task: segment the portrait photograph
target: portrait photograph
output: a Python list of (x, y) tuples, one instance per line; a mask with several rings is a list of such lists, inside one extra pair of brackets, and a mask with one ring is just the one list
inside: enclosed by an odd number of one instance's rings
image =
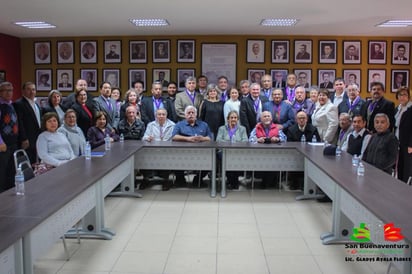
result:
[(191, 77), (195, 77), (195, 69), (177, 69), (177, 76), (178, 90), (185, 90), (185, 83), (187, 78), (191, 76)]
[(333, 90), (333, 83), (336, 76), (336, 70), (332, 69), (328, 69), (324, 70), (325, 69), (319, 69), (318, 72), (318, 84), (319, 88), (325, 88), (329, 90)]
[(98, 80), (97, 77), (97, 69), (81, 69), (80, 72), (80, 77), (85, 80), (86, 80), (88, 87), (88, 91), (97, 91)]
[(57, 48), (58, 58), (57, 63), (60, 64), (70, 64), (74, 63), (74, 42), (72, 41), (58, 41), (57, 44)]
[(153, 51), (153, 63), (159, 63), (166, 62), (166, 63), (170, 62), (170, 40), (153, 40), (153, 47), (152, 45)]
[(360, 89), (361, 87), (361, 70), (343, 70), (343, 75), (345, 86), (348, 87), (348, 85), (352, 84), (356, 84)]
[(285, 88), (286, 86), (286, 81), (288, 73), (288, 70), (284, 69), (273, 69), (269, 72), (272, 77), (273, 84), (271, 85), (275, 88)]
[(151, 82), (160, 82), (162, 85), (162, 90), (167, 90), (167, 87), (170, 81), (170, 69), (153, 69), (153, 75), (152, 73), (153, 81)]
[(97, 63), (97, 41), (81, 41), (80, 44), (80, 63), (86, 64), (89, 63)]
[(177, 60), (178, 62), (187, 63), (194, 63), (195, 61), (195, 41), (193, 40), (178, 40), (177, 43)]
[(104, 41), (104, 63), (121, 63), (121, 41), (119, 40), (114, 40), (110, 41)]
[(386, 49), (387, 45), (386, 41), (369, 41), (368, 46), (368, 63), (371, 64), (386, 64)]
[(310, 40), (295, 40), (294, 43), (294, 63), (312, 63), (312, 41)]
[(361, 62), (361, 41), (343, 41), (343, 63), (346, 64), (360, 64)]
[(112, 89), (114, 87), (119, 87), (120, 83), (120, 70), (118, 69), (103, 69), (103, 81), (106, 82), (110, 83)]
[(247, 63), (264, 63), (265, 59), (265, 41), (263, 40), (247, 40)]
[(130, 41), (129, 44), (129, 57), (130, 63), (147, 63), (147, 41)]
[(134, 87), (134, 83), (138, 81), (143, 83), (143, 91), (146, 91), (146, 69), (129, 69), (129, 78), (128, 82), (129, 84), (129, 88), (133, 88)]
[(35, 42), (34, 45), (34, 49), (35, 57), (34, 55), (35, 64), (51, 64), (51, 42), (49, 41), (44, 41), (40, 42)]
[(289, 40), (272, 40), (271, 48), (272, 50), (271, 59), (271, 63), (289, 63)]
[(368, 72), (368, 92), (371, 92), (371, 83), (374, 82), (381, 82), (384, 86), (385, 88), (386, 84), (386, 70), (384, 69), (378, 69), (380, 70), (374, 69), (369, 69)]
[(410, 64), (409, 59), (410, 61), (410, 42), (404, 41), (393, 41), (392, 44), (392, 64), (408, 65)]
[(57, 69), (56, 73), (56, 77), (57, 89), (60, 91), (72, 91), (73, 89), (73, 70), (71, 69)]
[(312, 70), (310, 69), (295, 69), (294, 72), (297, 77), (297, 85), (299, 86), (303, 86), (307, 92), (308, 91), (309, 91), (310, 86), (311, 88)]
[(52, 88), (52, 70), (50, 69), (36, 69), (35, 72), (36, 86), (36, 90), (39, 91), (50, 91)]
[(336, 40), (332, 40), (334, 41), (319, 41), (319, 63), (331, 63), (336, 64), (337, 62), (337, 44)]
[(257, 83), (261, 84), (261, 80), (262, 76), (266, 73), (265, 69), (249, 69), (247, 70), (248, 80), (252, 83)]
[(399, 88), (405, 86), (409, 86), (409, 70), (392, 70), (391, 77), (391, 92), (397, 92)]
[(6, 71), (2, 70), (0, 70), (0, 83), (7, 81), (6, 80)]

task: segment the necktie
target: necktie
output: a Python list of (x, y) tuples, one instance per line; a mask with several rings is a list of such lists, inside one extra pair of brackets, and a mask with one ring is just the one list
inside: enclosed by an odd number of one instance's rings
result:
[(111, 103), (109, 99), (108, 98), (106, 102), (109, 110), (110, 111), (112, 111), (112, 107)]

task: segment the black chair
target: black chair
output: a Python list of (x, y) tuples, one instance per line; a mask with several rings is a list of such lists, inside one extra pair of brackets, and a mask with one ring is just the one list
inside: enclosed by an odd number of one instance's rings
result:
[(35, 175), (32, 167), (29, 161), (28, 162), (27, 160), (20, 163), (19, 163), (18, 167), (21, 168), (22, 171), (24, 176), (24, 180), (27, 181), (35, 177)]

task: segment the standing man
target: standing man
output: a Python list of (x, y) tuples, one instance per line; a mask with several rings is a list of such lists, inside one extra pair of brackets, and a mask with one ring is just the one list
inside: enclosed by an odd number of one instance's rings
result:
[(283, 100), (286, 100), (287, 102), (287, 103), (291, 104), (295, 98), (295, 90), (297, 83), (297, 76), (293, 73), (289, 73), (287, 76), (286, 86), (284, 90), (283, 91)]
[(17, 150), (18, 144), (19, 129), (18, 128), (18, 117), (12, 103), (13, 91), (13, 85), (9, 82), (4, 82), (0, 84), (0, 193), (14, 186), (15, 165), (13, 159), (13, 153)]
[(89, 92), (87, 91), (88, 85), (86, 80), (82, 79), (78, 79), (76, 82), (75, 88), (74, 92), (67, 96), (65, 100), (64, 101), (63, 106), (67, 109), (71, 108), (74, 103), (75, 105), (76, 101), (76, 92), (78, 92), (82, 90), (85, 90), (87, 94), (87, 103), (88, 105), (92, 105), (93, 101), (93, 95)]
[(104, 112), (107, 120), (107, 127), (113, 132), (117, 129), (119, 122), (120, 118), (117, 111), (116, 110), (116, 105), (114, 100), (110, 98), (111, 92), (111, 87), (110, 83), (106, 82), (103, 82), (100, 86), (100, 96), (95, 98), (94, 99), (93, 109), (94, 113), (96, 113), (100, 111)]
[(186, 87), (185, 91), (181, 92), (176, 95), (175, 106), (176, 113), (178, 120), (182, 120), (185, 119), (185, 108), (190, 105), (194, 106), (197, 110), (198, 110), (201, 103), (204, 97), (200, 94), (195, 92), (196, 82), (196, 78), (191, 76), (189, 76), (186, 80), (185, 87)]
[(383, 95), (385, 91), (384, 86), (381, 82), (372, 82), (371, 85), (372, 100), (369, 100), (366, 105), (366, 111), (367, 129), (372, 132), (375, 132), (374, 121), (375, 116), (379, 113), (385, 113), (389, 120), (389, 130), (392, 131), (394, 126), (395, 120), (394, 115), (395, 117), (395, 107), (393, 102), (385, 99)]
[(359, 95), (359, 87), (355, 84), (349, 84), (347, 88), (347, 94), (348, 98), (344, 99), (343, 100), (339, 105), (338, 108), (338, 114), (346, 112), (347, 113), (352, 117), (359, 114), (365, 116), (366, 114), (366, 101), (362, 99)]
[(278, 124), (278, 128), (281, 130), (287, 131), (288, 127), (294, 124), (295, 116), (293, 111), (291, 105), (282, 100), (282, 89), (274, 89), (272, 92), (272, 101), (264, 103), (262, 110), (264, 111), (268, 111), (271, 113), (271, 117), (274, 123)]
[(217, 88), (220, 93), (221, 97), (220, 99), (222, 102), (226, 102), (229, 98), (228, 83), (228, 78), (225, 76), (220, 76), (218, 79), (218, 81)]
[(151, 92), (152, 96), (148, 97), (144, 97), (141, 103), (141, 114), (142, 120), (147, 127), (148, 123), (154, 121), (156, 116), (155, 115), (158, 109), (166, 109), (169, 114), (167, 119), (173, 119), (172, 114), (172, 110), (170, 101), (162, 97), (162, 84), (159, 82), (153, 82)]
[(30, 82), (23, 83), (22, 97), (14, 103), (14, 107), (16, 111), (18, 119), (19, 140), (21, 148), (26, 150), (27, 153), (32, 164), (37, 162), (37, 156), (36, 145), (37, 139), (41, 131), (41, 109), (39, 105), (35, 102), (36, 91), (36, 87), (34, 83)]
[(167, 115), (171, 115), (172, 119), (170, 119), (174, 122), (177, 122), (177, 116), (175, 108), (175, 102), (177, 90), (177, 83), (172, 81), (170, 81), (167, 88), (167, 96), (165, 97), (169, 102), (171, 109), (172, 113)]
[(200, 75), (197, 80), (197, 85), (196, 92), (199, 92), (203, 97), (206, 93), (206, 89), (208, 84), (208, 78), (204, 75)]
[(295, 114), (300, 111), (303, 111), (308, 114), (311, 109), (313, 104), (311, 100), (306, 99), (306, 92), (304, 87), (302, 86), (298, 86), (295, 90), (295, 98), (293, 102), (292, 103), (292, 108)]
[(144, 83), (141, 81), (135, 81), (132, 86), (136, 92), (137, 98), (137, 103), (140, 107), (143, 96), (143, 91)]
[(348, 97), (345, 91), (345, 86), (344, 79), (339, 77), (340, 78), (335, 78), (334, 83), (334, 88), (335, 92), (331, 95), (331, 101), (337, 108), (341, 102), (348, 99)]
[(260, 94), (261, 95), (265, 96), (269, 101), (273, 100), (272, 97), (272, 79), (271, 75), (267, 74), (266, 74), (262, 76), (261, 82), (262, 88)]
[(248, 96), (250, 91), (250, 86), (251, 84), (249, 80), (241, 80), (239, 83), (240, 90), (240, 94), (239, 99), (240, 101), (244, 98)]

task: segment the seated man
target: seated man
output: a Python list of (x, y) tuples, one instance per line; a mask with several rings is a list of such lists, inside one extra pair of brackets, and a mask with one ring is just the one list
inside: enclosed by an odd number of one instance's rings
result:
[[(143, 137), (143, 140), (148, 142), (155, 141), (170, 141), (172, 137), (172, 133), (175, 125), (176, 124), (167, 118), (167, 110), (163, 108), (156, 109), (156, 116), (155, 121), (149, 122)], [(160, 176), (163, 180), (162, 190), (166, 191), (170, 189), (170, 184), (168, 179), (170, 171), (164, 170), (154, 171), (150, 174), (153, 175)], [(139, 189), (144, 189), (148, 186), (149, 182), (148, 178), (150, 171), (141, 171), (144, 175), (143, 183), (139, 185)]]
[(345, 151), (352, 155), (357, 155), (361, 156), (366, 148), (370, 137), (371, 136), (366, 128), (366, 120), (362, 115), (358, 114), (353, 117), (352, 122), (353, 131), (347, 136), (347, 139), (341, 147), (342, 151)]
[(387, 115), (383, 113), (377, 113), (374, 119), (374, 126), (376, 133), (372, 135), (370, 139), (363, 155), (362, 160), (390, 174), (391, 174), (397, 159), (398, 153), (398, 149), (399, 143), (395, 136), (389, 129), (390, 125), (390, 121)]
[(308, 117), (306, 113), (302, 110), (298, 112), (297, 112), (295, 120), (296, 120), (296, 123), (290, 127), (288, 129), (286, 133), (288, 142), (289, 141), (296, 142), (298, 142), (302, 140), (302, 135), (305, 135), (305, 141), (309, 143), (312, 139), (314, 135), (319, 143), (321, 140), (318, 132), (316, 126), (315, 128), (312, 124), (308, 123)]
[(123, 134), (125, 140), (141, 140), (144, 134), (145, 128), (144, 123), (139, 119), (138, 118), (138, 114), (137, 109), (135, 106), (131, 105), (126, 108), (126, 117), (119, 122), (118, 128), (119, 134)]
[(341, 147), (346, 146), (345, 142), (346, 143), (348, 135), (353, 131), (351, 124), (350, 114), (344, 112), (339, 115), (339, 126), (340, 130), (337, 133), (337, 146)]
[[(172, 134), (172, 141), (189, 142), (195, 143), (202, 142), (207, 142), (212, 140), (211, 136), (212, 134), (207, 123), (196, 119), (197, 115), (197, 109), (193, 105), (189, 105), (184, 109), (185, 120), (180, 121), (176, 124)], [(199, 178), (197, 174), (192, 182), (196, 182)], [(202, 172), (201, 175), (201, 179), (203, 174), (207, 174)]]

